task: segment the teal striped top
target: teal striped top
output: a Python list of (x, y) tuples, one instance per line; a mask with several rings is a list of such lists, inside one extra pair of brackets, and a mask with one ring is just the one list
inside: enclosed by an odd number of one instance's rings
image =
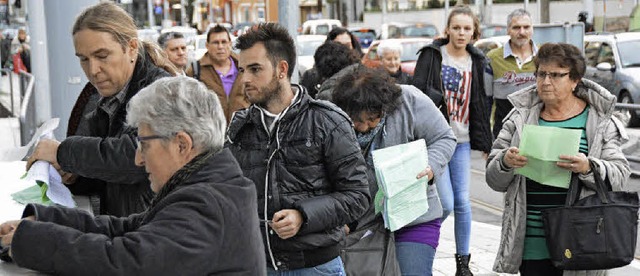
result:
[[(523, 260), (536, 260), (549, 259), (550, 257), (546, 243), (543, 225), (541, 217), (541, 211), (545, 209), (560, 207), (564, 205), (567, 189), (543, 185), (532, 180), (526, 178), (526, 189), (527, 193), (526, 197), (527, 207), (526, 232), (524, 244)], [(588, 143), (586, 135), (586, 124), (589, 110), (588, 105), (581, 113), (569, 119), (560, 121), (548, 121), (541, 118), (538, 120), (539, 125), (582, 130), (579, 151), (587, 156), (588, 150)], [(549, 141), (553, 143), (558, 141)]]

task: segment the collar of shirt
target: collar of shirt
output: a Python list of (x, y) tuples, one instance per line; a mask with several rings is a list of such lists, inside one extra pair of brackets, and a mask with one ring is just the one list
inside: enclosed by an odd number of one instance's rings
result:
[[(229, 57), (229, 59), (231, 63), (229, 71), (228, 70), (227, 74), (223, 74), (221, 71), (217, 70), (216, 71), (222, 79), (223, 78), (228, 78), (237, 74), (238, 72), (234, 61), (233, 58)], [(235, 78), (236, 77), (232, 78), (235, 79)]]
[(516, 60), (517, 62), (519, 67), (520, 67), (524, 64), (534, 59), (532, 58), (537, 55), (538, 48), (533, 40), (530, 40), (532, 47), (533, 54), (530, 57), (523, 61), (520, 60), (517, 56), (513, 55), (512, 49), (510, 45), (510, 40), (504, 45), (504, 49), (503, 58), (508, 58), (506, 57), (513, 56)]
[[(506, 58), (510, 56), (512, 56), (516, 58), (517, 60), (517, 57), (513, 55), (513, 50), (511, 50), (511, 43), (508, 43), (512, 40), (510, 39), (504, 45), (504, 53), (503, 57)], [(531, 43), (531, 47), (533, 50), (533, 55), (531, 56), (534, 56), (538, 54), (538, 47), (537, 47), (535, 42), (533, 42), (533, 39), (528, 42)]]
[(99, 101), (98, 102), (98, 106), (111, 117), (114, 115), (118, 108), (124, 101), (126, 96), (126, 92), (128, 88), (129, 83), (127, 83), (121, 91), (110, 97), (101, 97)]

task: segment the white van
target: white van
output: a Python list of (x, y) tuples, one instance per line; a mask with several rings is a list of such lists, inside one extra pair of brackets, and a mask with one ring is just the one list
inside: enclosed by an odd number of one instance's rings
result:
[(316, 20), (309, 20), (304, 22), (302, 28), (301, 35), (327, 35), (333, 28), (342, 27), (341, 21), (334, 19), (318, 19)]

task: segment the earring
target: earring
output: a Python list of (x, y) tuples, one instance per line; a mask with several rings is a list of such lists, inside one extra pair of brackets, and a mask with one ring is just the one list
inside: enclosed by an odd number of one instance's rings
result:
[(281, 74), (280, 76), (279, 74), (279, 78), (282, 79), (285, 77)]
[(132, 63), (134, 63), (134, 59), (133, 58), (129, 61)]

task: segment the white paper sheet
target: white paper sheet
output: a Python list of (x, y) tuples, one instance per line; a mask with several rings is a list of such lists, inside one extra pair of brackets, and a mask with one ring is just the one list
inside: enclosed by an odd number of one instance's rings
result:
[(22, 160), (27, 154), (32, 146), (44, 135), (52, 133), (59, 125), (59, 118), (53, 118), (43, 123), (37, 130), (28, 144), (22, 147), (12, 148), (1, 148), (4, 145), (0, 145), (0, 160), (5, 162), (18, 161)]

